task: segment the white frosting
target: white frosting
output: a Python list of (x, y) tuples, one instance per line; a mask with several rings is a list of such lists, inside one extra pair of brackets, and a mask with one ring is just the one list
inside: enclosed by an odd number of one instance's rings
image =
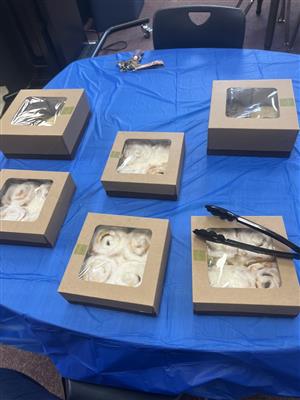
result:
[(249, 266), (249, 269), (255, 277), (256, 279), (256, 287), (259, 288), (279, 288), (280, 286), (280, 279), (279, 272), (277, 266), (275, 262), (262, 262), (264, 263), (259, 263), (253, 264)]
[(278, 116), (278, 112), (276, 108), (269, 106), (259, 106), (261, 107), (257, 107), (254, 111), (253, 109), (249, 114), (250, 118), (277, 118)]
[(160, 165), (152, 165), (148, 168), (146, 173), (153, 175), (157, 175), (161, 174), (162, 175), (166, 172), (167, 164), (168, 163), (163, 163)]
[(50, 183), (40, 184), (30, 181), (20, 183), (14, 183), (9, 186), (1, 199), (1, 203), (3, 207), (1, 207), (0, 220), (20, 221), (35, 221), (38, 217), (43, 206), (51, 185)]
[[(219, 258), (223, 256), (223, 254), (227, 254), (227, 263), (232, 265), (233, 261), (232, 260), (236, 257), (237, 253), (237, 248), (216, 243), (210, 242), (206, 242), (208, 249), (208, 255), (213, 258)], [(223, 229), (211, 229), (217, 232), (219, 234), (223, 235), (226, 239), (237, 240), (236, 231), (233, 229), (227, 229), (229, 230)]]
[(12, 205), (25, 206), (31, 201), (34, 196), (34, 192), (36, 187), (38, 187), (34, 184), (29, 182), (23, 182), (25, 183), (15, 184), (11, 184), (6, 191), (1, 200), (2, 204), (5, 205)]
[(113, 259), (110, 259), (106, 257), (100, 256), (90, 256), (84, 263), (79, 275), (81, 278), (88, 281), (105, 282), (109, 279), (111, 275), (113, 270), (117, 266)]
[(145, 256), (148, 251), (150, 244), (150, 240), (151, 236), (149, 232), (148, 231), (138, 230), (134, 230), (128, 234), (128, 240), (127, 245), (124, 249), (124, 257), (129, 260), (135, 259), (139, 260), (141, 257)]
[(169, 146), (162, 144), (152, 144), (148, 141), (143, 142), (135, 142), (127, 144), (123, 152), (123, 157), (121, 163), (117, 168), (118, 173), (146, 174), (163, 174), (166, 172), (167, 164), (169, 156)]
[(143, 262), (135, 261), (132, 261), (121, 264), (115, 274), (114, 279), (114, 283), (117, 284), (127, 286), (136, 287), (140, 285), (142, 281), (142, 277), (144, 272), (144, 264)]
[(122, 253), (124, 246), (126, 245), (127, 235), (122, 229), (112, 228), (110, 229), (102, 228), (97, 230), (94, 236), (92, 248), (95, 253), (107, 256), (113, 256)]
[(83, 265), (79, 274), (79, 278), (86, 280), (117, 285), (136, 287), (140, 285), (142, 281), (151, 239), (151, 232), (143, 229), (134, 229), (111, 227), (99, 227), (96, 231), (92, 240), (90, 252)]
[(1, 220), (12, 221), (20, 221), (25, 220), (26, 216), (27, 216), (26, 209), (17, 205), (10, 205), (6, 206), (0, 207), (0, 218)]
[(225, 265), (222, 270), (216, 267), (209, 268), (208, 272), (209, 276), (210, 285), (214, 287), (243, 288), (255, 288), (255, 278), (247, 268), (248, 267), (238, 266)]
[[(232, 288), (236, 287), (247, 288), (271, 288), (280, 287), (281, 282), (278, 268), (274, 257), (267, 255), (252, 252), (211, 242), (207, 242), (209, 266), (208, 267), (208, 273), (210, 284), (215, 287), (228, 287)], [(214, 229), (218, 234), (222, 234), (227, 238), (260, 247), (272, 249), (273, 247), (271, 238), (249, 229), (230, 229), (226, 230), (218, 229)]]
[(50, 189), (51, 185), (50, 183), (44, 183), (46, 184), (42, 184), (35, 189), (35, 197), (41, 199), (41, 200), (45, 200), (47, 196)]

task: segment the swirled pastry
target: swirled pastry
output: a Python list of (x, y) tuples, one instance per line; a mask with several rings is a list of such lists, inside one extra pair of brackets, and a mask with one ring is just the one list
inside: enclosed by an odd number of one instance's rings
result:
[(279, 288), (280, 286), (280, 278), (276, 269), (265, 268), (259, 270), (256, 275), (256, 287), (259, 288)]
[(127, 144), (124, 149), (123, 156), (119, 165), (116, 170), (121, 173), (128, 173), (151, 174), (163, 174), (165, 173), (168, 160), (169, 156), (169, 145), (159, 144), (161, 143), (152, 144), (148, 141), (140, 141)]
[(124, 257), (129, 260), (135, 259), (139, 259), (147, 254), (150, 244), (151, 234), (149, 231), (145, 230), (134, 230), (128, 234), (127, 243), (127, 244), (124, 249)]
[(157, 164), (158, 165), (167, 163), (169, 158), (169, 144), (167, 145), (161, 144), (157, 144), (153, 146), (153, 155), (151, 160), (153, 164)]
[(277, 266), (275, 262), (265, 262), (263, 263), (257, 263), (253, 264), (248, 267), (251, 272), (252, 272), (256, 279), (256, 287), (259, 288), (276, 288), (280, 287), (280, 279), (279, 272)]
[(11, 184), (6, 191), (1, 200), (2, 204), (5, 205), (11, 205), (26, 206), (33, 198), (35, 194), (36, 185), (30, 182), (23, 182), (25, 183), (15, 184)]
[(42, 184), (35, 189), (35, 197), (40, 199), (44, 201), (46, 198), (49, 192), (51, 185), (51, 183), (44, 183), (46, 184)]
[[(270, 255), (266, 255), (215, 243), (207, 242), (208, 252), (208, 272), (211, 285), (217, 287), (266, 288), (280, 287), (280, 277), (275, 257)], [(231, 229), (227, 230), (219, 229), (216, 232), (223, 235), (227, 238), (259, 247), (273, 249), (272, 239), (267, 236), (249, 229)], [(225, 265), (220, 262), (222, 257), (225, 257)], [(223, 267), (218, 267), (218, 264)]]
[(131, 262), (126, 262), (119, 266), (119, 267), (114, 277), (114, 280), (116, 284), (127, 286), (136, 287), (140, 285), (142, 281), (142, 277), (144, 272), (145, 263), (144, 262), (134, 261), (129, 261)]
[(167, 166), (167, 163), (163, 163), (160, 165), (152, 165), (147, 169), (147, 173), (152, 175), (156, 175), (160, 174), (161, 175), (165, 174)]
[(90, 281), (103, 282), (109, 284), (136, 287), (140, 285), (142, 281), (148, 252), (150, 244), (151, 234), (150, 230), (98, 226), (95, 232), (88, 252), (88, 256), (83, 264), (79, 274), (79, 278)]
[[(277, 266), (276, 262), (263, 262), (261, 263), (255, 263), (251, 264), (248, 268), (251, 272), (256, 273), (261, 270), (267, 268), (270, 270), (274, 270), (277, 271)], [(274, 259), (275, 261), (275, 258)]]
[(127, 244), (127, 234), (122, 229), (114, 228), (101, 228), (96, 231), (94, 237), (92, 247), (93, 252), (103, 255), (107, 256), (107, 257), (121, 254), (124, 248)]
[[(227, 256), (227, 264), (232, 264), (233, 262), (232, 260), (236, 257), (237, 253), (237, 248), (216, 243), (210, 242), (205, 242), (207, 243), (208, 251), (208, 256), (211, 258), (217, 259), (222, 257), (225, 253)], [(216, 230), (217, 233), (223, 235), (225, 238), (233, 240), (237, 240), (236, 235), (236, 233), (235, 229), (220, 229)]]
[(215, 287), (232, 288), (255, 288), (256, 281), (255, 278), (247, 268), (242, 266), (232, 266), (227, 264), (221, 269), (214, 266), (208, 269), (209, 283), (210, 281), (211, 286)]
[(255, 109), (256, 110), (250, 110), (252, 111), (248, 114), (250, 118), (273, 118), (277, 118), (278, 116), (278, 111), (276, 108), (269, 106), (260, 106)]
[(151, 157), (152, 153), (152, 149), (151, 145), (144, 143), (138, 143), (134, 142), (127, 145), (125, 147), (121, 164), (117, 167), (117, 171), (121, 173), (146, 174), (148, 167), (148, 163)]
[(106, 282), (110, 277), (114, 268), (116, 268), (116, 264), (113, 259), (107, 257), (99, 256), (89, 256), (84, 263), (80, 272), (79, 275), (80, 278), (87, 281), (93, 281), (101, 283)]
[(51, 183), (38, 184), (37, 182), (27, 181), (20, 183), (14, 183), (9, 185), (1, 200), (3, 206), (0, 215), (0, 220), (29, 221), (35, 221), (38, 217), (43, 206), (51, 185)]
[(249, 229), (238, 229), (237, 232), (237, 240), (241, 242), (260, 247), (267, 247), (271, 245), (271, 238), (259, 232), (254, 231)]
[(127, 165), (142, 161), (144, 163), (148, 162), (152, 156), (153, 150), (152, 146), (149, 144), (139, 142), (141, 143), (131, 143), (126, 146), (124, 150), (124, 156)]
[(27, 213), (25, 208), (18, 205), (12, 204), (11, 205), (0, 207), (0, 218), (1, 220), (14, 221), (21, 221), (26, 219)]
[(39, 216), (42, 208), (44, 204), (44, 199), (42, 199), (38, 197), (34, 197), (31, 201), (27, 206), (26, 208), (27, 210), (27, 215), (26, 220), (29, 221), (35, 221)]
[(117, 168), (117, 171), (121, 173), (138, 174), (146, 174), (148, 170), (148, 164), (143, 162), (136, 162), (136, 163), (128, 165), (125, 164), (125, 163), (121, 165)]

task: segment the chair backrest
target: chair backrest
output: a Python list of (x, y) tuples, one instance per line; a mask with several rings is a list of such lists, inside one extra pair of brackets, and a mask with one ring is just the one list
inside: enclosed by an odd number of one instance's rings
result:
[(3, 400), (59, 400), (59, 398), (55, 396), (50, 393), (43, 387), (39, 384), (27, 376), (19, 372), (12, 370), (4, 368), (0, 368), (0, 399)]
[(107, 399), (112, 400), (180, 400), (181, 396), (172, 396), (139, 392), (131, 390), (116, 388), (100, 385), (90, 384), (66, 379), (65, 382), (66, 400), (103, 400)]
[[(158, 10), (155, 14), (153, 20), (153, 43), (155, 49), (180, 48), (199, 48), (203, 47), (220, 48), (239, 48), (243, 47), (244, 36), (245, 32), (245, 15), (243, 11), (238, 8), (218, 6), (194, 5), (196, 6), (187, 6)], [(209, 13), (209, 18), (202, 24), (198, 25), (190, 18), (199, 13)]]

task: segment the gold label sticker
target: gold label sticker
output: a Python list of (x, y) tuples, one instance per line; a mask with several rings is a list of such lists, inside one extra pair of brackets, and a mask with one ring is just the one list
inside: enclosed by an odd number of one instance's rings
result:
[(204, 250), (196, 249), (193, 252), (193, 259), (196, 261), (205, 261), (206, 257), (205, 251)]
[(112, 158), (119, 158), (121, 154), (119, 151), (111, 151), (110, 156)]
[(79, 242), (75, 248), (74, 253), (76, 255), (84, 255), (86, 253), (87, 249), (88, 246), (84, 244), (79, 244)]
[(295, 103), (293, 98), (284, 98), (280, 99), (280, 106), (283, 107), (291, 107), (295, 106)]
[(67, 106), (63, 107), (63, 108), (61, 112), (61, 115), (69, 115), (73, 112), (74, 108), (74, 106)]

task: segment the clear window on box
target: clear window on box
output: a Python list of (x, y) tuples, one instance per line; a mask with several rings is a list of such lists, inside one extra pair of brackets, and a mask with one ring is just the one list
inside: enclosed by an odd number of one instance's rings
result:
[(226, 116), (232, 118), (250, 118), (263, 119), (278, 118), (280, 117), (278, 94), (277, 89), (273, 88), (250, 88), (232, 87), (227, 89), (226, 104)]
[(87, 281), (132, 287), (138, 287), (142, 282), (151, 240), (152, 234), (150, 230), (146, 229), (127, 228), (110, 226), (98, 226), (95, 230), (93, 237), (89, 246), (89, 249), (79, 273), (79, 278)]
[(0, 220), (13, 221), (35, 221), (39, 216), (51, 186), (53, 182), (49, 180), (38, 180), (16, 179), (8, 179), (4, 185), (0, 192)]
[[(276, 258), (277, 257), (252, 252), (221, 244), (206, 241), (208, 254), (208, 274), (209, 282), (212, 287), (223, 288), (257, 288), (264, 289), (279, 288), (281, 285), (281, 280)], [(225, 236), (226, 238), (245, 243), (266, 248), (273, 249), (273, 242), (271, 238), (258, 232), (248, 229), (211, 229), (214, 231)]]
[(30, 96), (25, 99), (17, 112), (13, 118), (11, 124), (14, 125), (46, 126), (53, 126), (56, 122), (56, 120), (62, 109), (66, 101), (66, 97), (46, 97)]
[(171, 140), (160, 140), (138, 139), (127, 139), (125, 143), (117, 168), (117, 172), (129, 174), (141, 174), (162, 175), (166, 173), (169, 154), (171, 144)]

